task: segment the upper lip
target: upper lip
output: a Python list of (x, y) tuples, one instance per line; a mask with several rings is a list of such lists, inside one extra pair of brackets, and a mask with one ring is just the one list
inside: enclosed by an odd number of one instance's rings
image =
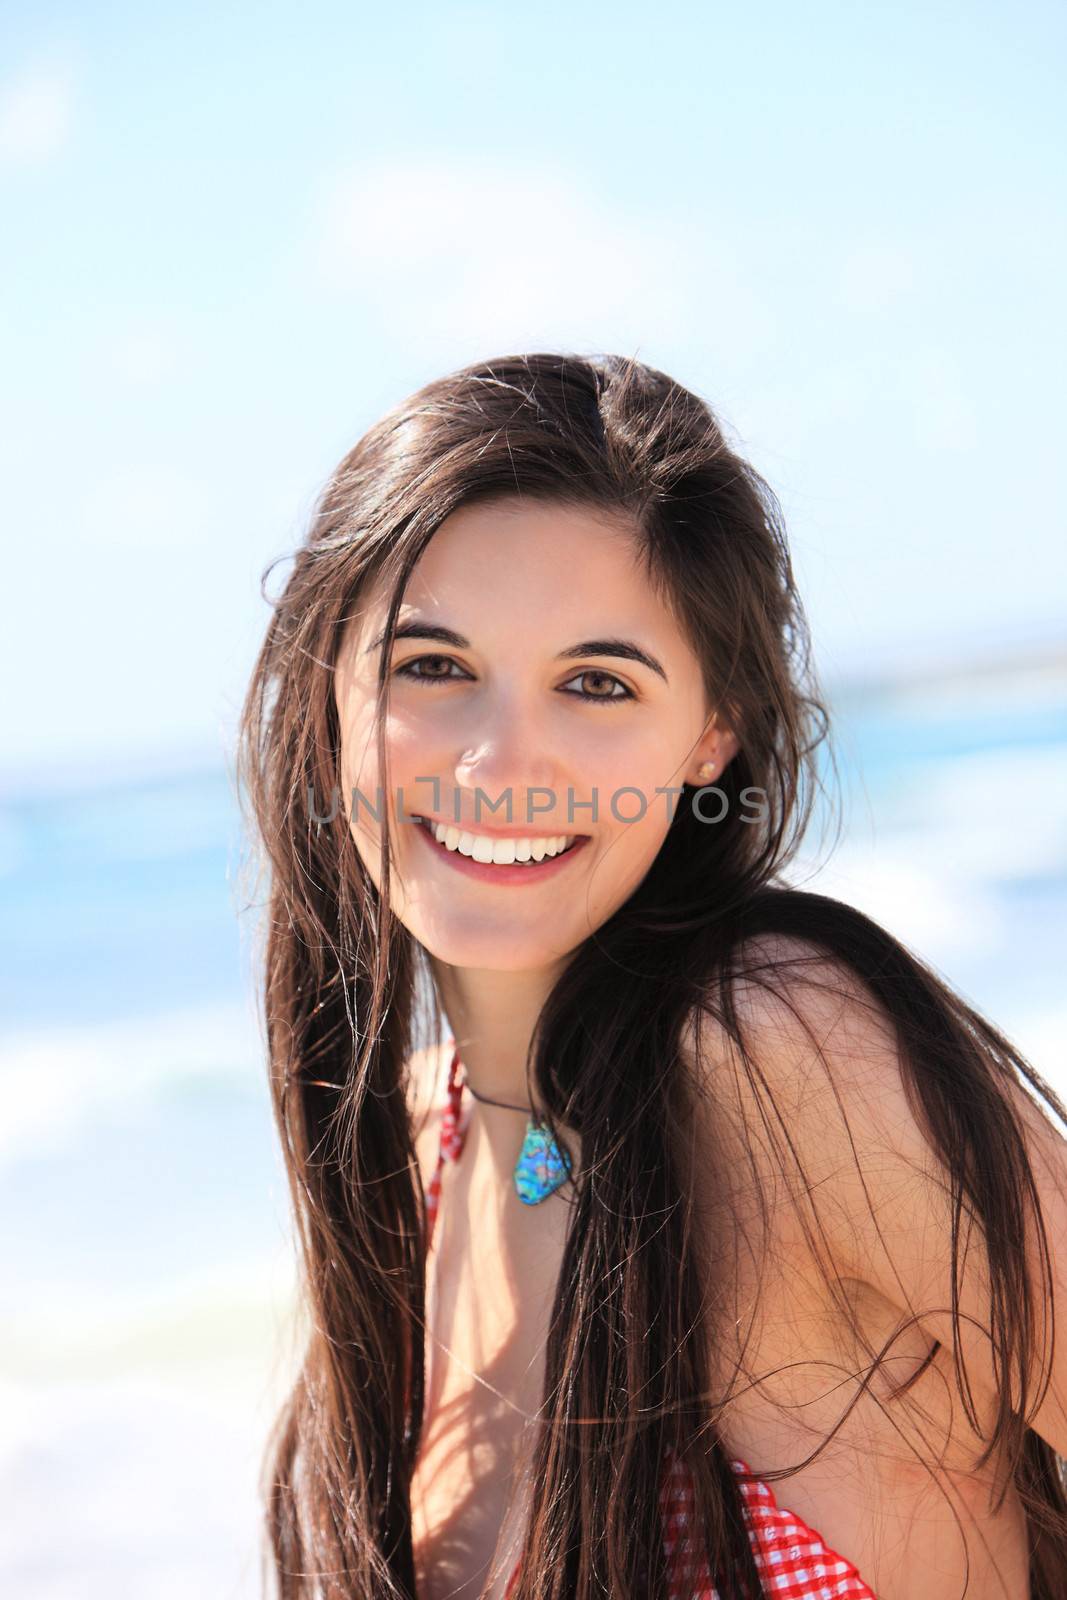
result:
[(457, 822), (449, 818), (440, 818), (428, 813), (410, 813), (412, 820), (419, 818), (447, 827), (456, 827), (462, 832), (496, 838), (549, 838), (562, 836), (570, 838), (586, 837), (567, 827), (531, 823), (524, 827), (488, 825), (482, 822)]

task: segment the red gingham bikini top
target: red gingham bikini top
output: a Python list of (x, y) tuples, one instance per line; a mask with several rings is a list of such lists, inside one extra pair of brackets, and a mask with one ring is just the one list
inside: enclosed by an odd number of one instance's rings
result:
[[(748, 1536), (767, 1595), (777, 1600), (877, 1600), (852, 1563), (829, 1548), (818, 1533), (787, 1509), (778, 1506), (769, 1484), (741, 1479), (740, 1488), (748, 1522)], [(688, 1531), (692, 1506), (692, 1482), (684, 1461), (668, 1446), (659, 1500), (663, 1522), (664, 1547), (669, 1573), (669, 1600), (721, 1600), (702, 1555), (694, 1555)], [(442, 1116), (438, 1160), (426, 1196), (428, 1244), (432, 1241), (440, 1200), (442, 1171), (446, 1160), (457, 1161), (464, 1147), (469, 1119), (461, 1119), (463, 1082), (458, 1051), (453, 1052), (448, 1079), (448, 1099)], [(505, 1600), (512, 1594), (521, 1566), (521, 1557), (508, 1582)], [(750, 1469), (742, 1459), (730, 1461), (736, 1473), (750, 1475)]]

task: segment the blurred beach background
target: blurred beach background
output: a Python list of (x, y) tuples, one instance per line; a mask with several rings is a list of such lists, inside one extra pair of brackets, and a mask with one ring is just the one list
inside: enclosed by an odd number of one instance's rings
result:
[(268, 613), (259, 577), (297, 544), (330, 468), (379, 414), (428, 378), (481, 357), (541, 348), (633, 353), (701, 392), (781, 498), (834, 724), (846, 829), (831, 854), (816, 827), (791, 879), (862, 906), (939, 969), (1067, 1096), (1067, 547), (1063, 469), (1064, 11), (1052, 5), (722, 6), (539, 6), (534, 13), (463, 6), (175, 7), (8, 5), (0, 19), (0, 184), (8, 244), (0, 259), (0, 486), (5, 520), (4, 739), (0, 757), (0, 1088), (0, 1588), (25, 1600), (240, 1600), (260, 1594), (259, 1463), (294, 1357), (288, 1200), (268, 1105), (254, 961), (255, 910), (243, 907), (241, 830), (230, 768), (235, 717)]

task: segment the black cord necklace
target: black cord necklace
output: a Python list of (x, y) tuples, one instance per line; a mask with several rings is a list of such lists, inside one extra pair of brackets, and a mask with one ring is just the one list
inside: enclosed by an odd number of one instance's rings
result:
[(465, 1079), (465, 1086), (476, 1100), (506, 1109), (510, 1109), (522, 1112), (528, 1116), (532, 1116), (532, 1108), (527, 1106), (517, 1106), (490, 1098), (475, 1090), (468, 1079)]
[(525, 1137), (513, 1174), (514, 1184), (520, 1199), (527, 1205), (537, 1204), (558, 1188), (570, 1174), (572, 1165), (569, 1151), (550, 1137), (548, 1130), (535, 1115), (531, 1107), (498, 1101), (475, 1091), (466, 1078), (465, 1068), (461, 1079), (457, 1076), (462, 1063), (457, 1049), (453, 1055), (449, 1078), (449, 1094), (457, 1093), (452, 1105), (457, 1113), (463, 1087), (467, 1087), (475, 1100), (520, 1112), (527, 1118)]

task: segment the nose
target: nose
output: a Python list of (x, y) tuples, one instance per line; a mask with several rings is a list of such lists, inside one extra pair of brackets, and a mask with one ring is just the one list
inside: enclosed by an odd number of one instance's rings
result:
[[(544, 729), (532, 718), (521, 716), (511, 699), (480, 720), (478, 736), (468, 744), (455, 762), (454, 773), (457, 788), (463, 792), (462, 813), (474, 820), (478, 816), (488, 823), (519, 824), (538, 818), (549, 821), (565, 814), (566, 796), (561, 765), (549, 748)], [(495, 811), (489, 807), (503, 801)]]

